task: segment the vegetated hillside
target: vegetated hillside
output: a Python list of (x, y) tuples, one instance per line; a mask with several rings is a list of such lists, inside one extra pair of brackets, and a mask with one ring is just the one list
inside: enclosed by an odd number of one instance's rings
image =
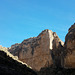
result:
[(17, 61), (14, 57), (13, 59), (14, 55), (12, 58), (12, 56), (8, 51), (0, 50), (0, 75), (37, 75), (35, 72), (24, 64), (23, 64), (19, 61)]

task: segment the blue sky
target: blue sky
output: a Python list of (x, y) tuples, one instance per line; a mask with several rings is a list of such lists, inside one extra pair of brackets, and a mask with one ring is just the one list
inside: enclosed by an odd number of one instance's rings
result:
[(63, 41), (65, 40), (65, 35), (67, 34), (68, 30), (68, 29), (75, 21), (75, 0), (0, 0), (0, 45), (3, 45), (5, 47), (9, 47), (13, 44), (17, 43), (21, 43), (23, 40), (28, 38), (37, 36), (42, 30), (46, 29), (53, 30), (51, 31), (56, 32), (60, 39)]

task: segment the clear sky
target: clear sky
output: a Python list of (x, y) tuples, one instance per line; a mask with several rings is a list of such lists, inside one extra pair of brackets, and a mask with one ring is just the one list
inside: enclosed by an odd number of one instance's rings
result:
[(56, 32), (60, 39), (63, 41), (65, 40), (65, 35), (67, 34), (68, 30), (68, 29), (75, 21), (75, 0), (0, 0), (0, 45), (2, 45), (6, 47), (10, 47), (11, 45), (16, 43), (20, 43), (25, 39), (32, 37), (36, 37), (42, 30), (46, 29), (53, 30), (51, 31)]

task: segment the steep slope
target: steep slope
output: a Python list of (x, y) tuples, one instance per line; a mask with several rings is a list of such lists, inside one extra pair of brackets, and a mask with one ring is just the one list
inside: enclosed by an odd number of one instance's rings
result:
[[(37, 72), (38, 74), (39, 75), (51, 75), (49, 74), (54, 75), (75, 75), (75, 22), (69, 29), (67, 34), (65, 38), (65, 44), (60, 40), (56, 33), (51, 31), (52, 30), (48, 30), (48, 29), (43, 31), (36, 37), (30, 38), (23, 41), (22, 43), (13, 45), (12, 44), (11, 48), (8, 49), (10, 53), (11, 52), (14, 56), (12, 57), (16, 57), (17, 55), (18, 59), (19, 59), (24, 62), (25, 62), (35, 70), (39, 72)], [(3, 66), (2, 64), (1, 68), (2, 66), (1, 70), (6, 71), (4, 72), (8, 72), (8, 69), (6, 68), (4, 68), (5, 66), (4, 64), (4, 67)], [(28, 72), (35, 74), (35, 72), (32, 72), (30, 68), (30, 71), (29, 71), (26, 69), (27, 72), (26, 73), (30, 73)], [(20, 70), (21, 73), (21, 70), (22, 70), (23, 74), (24, 73), (23, 68)], [(17, 70), (12, 72), (15, 74), (16, 71), (17, 73)], [(3, 61), (1, 57), (1, 64), (2, 62), (3, 64), (2, 60)], [(12, 70), (10, 67), (9, 69), (11, 69), (10, 72), (10, 74)], [(6, 59), (3, 56), (4, 60)], [(2, 71), (0, 72), (4, 73)], [(30, 74), (26, 74), (28, 75)]]
[(65, 67), (71, 68), (75, 68), (75, 22), (69, 29), (67, 34), (65, 38), (65, 52), (66, 54), (64, 59), (65, 61), (64, 65), (65, 63)]
[[(3, 48), (4, 47), (0, 46), (1, 50), (0, 51), (0, 75), (38, 75), (36, 73), (24, 64), (21, 63), (21, 62), (14, 58), (15, 57), (8, 52), (9, 51), (3, 50)], [(1, 47), (2, 47), (2, 48), (1, 49)]]
[[(57, 64), (59, 61), (60, 60), (56, 61), (58, 58), (59, 60), (59, 57), (63, 62), (63, 67), (57, 67), (59, 66), (58, 64), (56, 68), (53, 64), (53, 66), (46, 67), (41, 69), (38, 73), (38, 75), (51, 75), (49, 74), (54, 75), (75, 75), (75, 22), (69, 29), (67, 34), (65, 38), (65, 42), (64, 47), (60, 46), (62, 47), (56, 48), (53, 52), (53, 53), (55, 57), (55, 59), (54, 59), (56, 62)], [(61, 57), (62, 58), (60, 58), (60, 57)], [(62, 63), (61, 64), (62, 66)]]
[(42, 31), (37, 37), (30, 38), (25, 40), (20, 44), (19, 45), (15, 45), (11, 46), (12, 47), (8, 50), (15, 56), (18, 56), (19, 60), (20, 60), (26, 63), (30, 66), (33, 68), (31, 69), (38, 70), (39, 70), (43, 67), (47, 67), (53, 64), (53, 60), (51, 56), (52, 50), (58, 48), (60, 46), (60, 42), (62, 45), (63, 43), (59, 38), (56, 33), (51, 31), (52, 30), (45, 29), (47, 30)]

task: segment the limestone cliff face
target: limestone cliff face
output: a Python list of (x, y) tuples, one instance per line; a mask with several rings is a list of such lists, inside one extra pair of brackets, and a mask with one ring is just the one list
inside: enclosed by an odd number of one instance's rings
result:
[(47, 67), (53, 64), (53, 60), (51, 56), (51, 51), (54, 49), (59, 47), (60, 43), (63, 45), (63, 43), (59, 38), (55, 32), (51, 32), (53, 31), (47, 29), (47, 30), (42, 31), (37, 37), (30, 38), (25, 40), (20, 44), (19, 44), (16, 46), (12, 45), (14, 46), (9, 49), (9, 50), (13, 55), (17, 55), (19, 59), (20, 60), (26, 63), (30, 66), (33, 68), (31, 69), (38, 70), (39, 70), (43, 67)]
[(65, 67), (74, 68), (75, 68), (75, 23), (69, 28), (68, 33), (65, 38), (65, 49), (66, 55), (64, 59), (65, 59), (65, 64), (64, 62), (65, 66)]

